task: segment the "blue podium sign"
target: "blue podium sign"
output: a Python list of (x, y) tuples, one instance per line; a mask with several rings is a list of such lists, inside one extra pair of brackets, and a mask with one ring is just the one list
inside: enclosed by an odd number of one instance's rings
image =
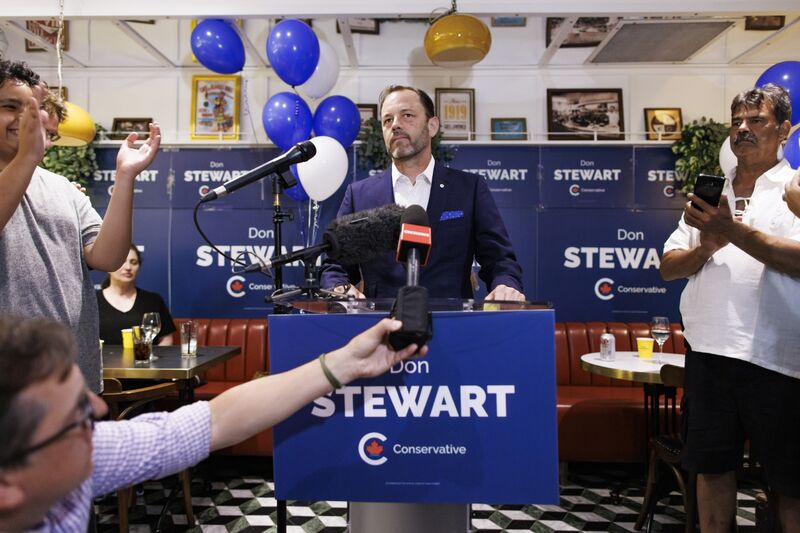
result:
[[(325, 499), (371, 502), (469, 503), (476, 502), (529, 503), (557, 503), (558, 492), (554, 333), (554, 313), (550, 310), (541, 311), (434, 313), (434, 335), (427, 358), (410, 359), (381, 377), (357, 381), (318, 399), (274, 429), (275, 444), (274, 455), (276, 497), (282, 499), (318, 500)], [(271, 369), (274, 373), (288, 370), (347, 343), (350, 338), (376, 323), (382, 316), (370, 315), (275, 315), (269, 317)]]

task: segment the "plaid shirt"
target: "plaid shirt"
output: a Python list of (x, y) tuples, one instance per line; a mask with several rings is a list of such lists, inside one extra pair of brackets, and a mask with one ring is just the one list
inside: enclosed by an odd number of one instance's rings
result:
[(148, 413), (127, 421), (113, 422), (103, 422), (96, 424), (93, 435), (93, 475), (79, 487), (56, 503), (50, 510), (40, 525), (31, 531), (38, 533), (51, 532), (82, 533), (87, 530), (91, 500), (95, 497), (151, 479), (157, 479), (184, 469), (197, 463), (207, 457), (210, 451), (210, 411), (207, 402), (197, 402), (170, 413)]

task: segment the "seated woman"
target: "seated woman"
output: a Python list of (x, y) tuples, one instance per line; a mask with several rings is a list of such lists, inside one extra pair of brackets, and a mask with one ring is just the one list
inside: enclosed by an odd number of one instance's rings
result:
[(141, 325), (143, 314), (149, 312), (159, 312), (161, 321), (161, 329), (153, 344), (165, 346), (173, 344), (171, 335), (176, 329), (169, 311), (161, 296), (156, 293), (137, 288), (135, 284), (141, 264), (141, 254), (132, 244), (125, 262), (117, 271), (109, 273), (108, 277), (102, 284), (102, 289), (97, 292), (100, 321), (100, 338), (108, 345), (122, 345), (121, 330)]

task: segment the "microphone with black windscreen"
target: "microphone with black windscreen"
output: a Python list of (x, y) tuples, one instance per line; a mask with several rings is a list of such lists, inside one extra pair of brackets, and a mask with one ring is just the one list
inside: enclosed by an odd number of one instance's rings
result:
[(420, 266), (427, 264), (431, 247), (431, 229), (426, 211), (418, 204), (407, 207), (401, 218), (400, 236), (397, 245), (397, 260), (406, 263), (407, 284), (400, 289), (391, 313), (392, 317), (402, 321), (403, 325), (400, 330), (389, 334), (389, 342), (396, 351), (414, 343), (421, 348), (432, 336), (432, 318), (428, 304), (428, 291), (426, 287), (418, 285)]
[(315, 258), (325, 252), (333, 260), (342, 265), (353, 265), (367, 261), (394, 249), (398, 241), (401, 225), (401, 217), (405, 209), (395, 204), (389, 205), (353, 213), (331, 221), (324, 233), (320, 244), (276, 256), (265, 262), (252, 264), (245, 268), (243, 272), (252, 272), (290, 263), (300, 260), (306, 261)]
[(316, 146), (310, 141), (304, 141), (297, 144), (281, 155), (212, 190), (203, 196), (199, 202), (203, 203), (208, 202), (224, 196), (244, 186), (274, 173), (280, 174), (284, 180), (286, 188), (295, 184), (295, 180), (289, 171), (290, 165), (307, 161), (316, 155)]

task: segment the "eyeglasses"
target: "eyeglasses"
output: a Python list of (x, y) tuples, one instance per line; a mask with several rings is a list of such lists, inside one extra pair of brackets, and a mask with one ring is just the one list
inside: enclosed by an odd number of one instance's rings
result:
[(61, 136), (57, 133), (49, 132), (47, 132), (47, 136), (50, 142), (54, 143), (60, 140)]
[(84, 393), (78, 402), (75, 409), (79, 415), (77, 419), (64, 425), (61, 429), (51, 436), (36, 444), (24, 449), (5, 459), (1, 466), (13, 465), (21, 462), (30, 455), (47, 447), (61, 439), (71, 431), (76, 428), (81, 428), (84, 430), (92, 430), (97, 419), (88, 393)]

